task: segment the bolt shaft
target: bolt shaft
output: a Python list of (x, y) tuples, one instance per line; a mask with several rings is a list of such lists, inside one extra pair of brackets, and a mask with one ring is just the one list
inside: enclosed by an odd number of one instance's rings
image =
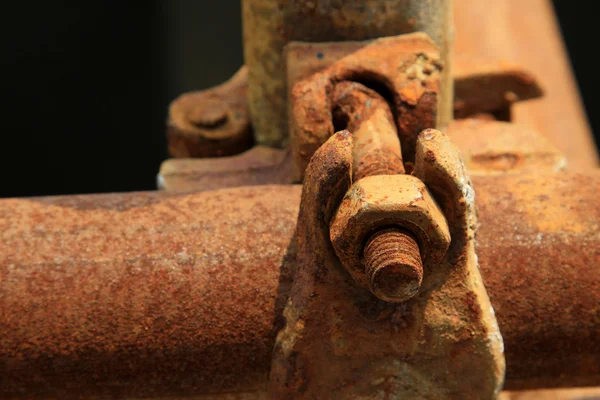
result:
[(370, 237), (364, 249), (364, 262), (365, 270), (372, 293), (383, 300), (393, 302), (402, 302), (414, 297), (419, 291), (423, 278), (423, 266), (420, 254), (419, 246), (414, 236), (409, 232), (401, 228), (392, 227), (378, 231)]
[[(389, 104), (377, 93), (356, 82), (341, 82), (336, 85), (334, 96), (334, 112), (339, 120), (349, 121), (346, 128), (352, 132), (354, 140), (354, 167), (353, 180), (357, 181), (367, 176), (405, 174), (400, 142)], [(383, 300), (391, 302), (403, 302), (415, 296), (419, 291), (423, 278), (423, 268), (419, 246), (413, 234), (401, 227), (379, 230), (371, 236), (363, 250), (363, 263), (371, 292)]]

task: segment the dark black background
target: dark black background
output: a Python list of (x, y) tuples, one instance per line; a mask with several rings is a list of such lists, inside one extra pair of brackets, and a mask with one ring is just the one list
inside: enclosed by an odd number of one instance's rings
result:
[[(30, 1), (12, 2), (2, 10), (1, 57), (2, 128), (0, 197), (147, 190), (155, 189), (155, 177), (161, 161), (167, 157), (163, 126), (168, 102), (182, 92), (216, 85), (231, 76), (243, 62), (240, 0), (91, 1)], [(598, 105), (595, 94), (599, 92), (600, 80), (595, 63), (597, 24), (594, 1), (554, 0), (555, 6), (594, 132), (600, 132), (600, 117), (594, 112)]]

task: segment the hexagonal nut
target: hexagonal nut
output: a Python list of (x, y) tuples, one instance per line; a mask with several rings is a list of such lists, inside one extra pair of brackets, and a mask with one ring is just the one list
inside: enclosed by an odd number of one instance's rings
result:
[(366, 242), (373, 233), (381, 229), (396, 226), (406, 229), (415, 235), (419, 244), (424, 271), (422, 288), (426, 288), (430, 273), (443, 258), (450, 244), (450, 234), (446, 219), (441, 209), (422, 181), (412, 175), (379, 175), (364, 178), (354, 184), (344, 197), (330, 225), (330, 238), (338, 258), (355, 279), (368, 288), (368, 283), (363, 264), (363, 250)]

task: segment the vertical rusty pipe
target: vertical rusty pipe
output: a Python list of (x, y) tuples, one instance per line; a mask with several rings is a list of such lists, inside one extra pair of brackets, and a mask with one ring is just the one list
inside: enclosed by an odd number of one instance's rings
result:
[[(294, 250), (291, 245), (300, 199), (300, 186), (267, 186), (229, 189), (196, 194), (143, 193), (0, 200), (0, 398), (152, 397), (261, 390), (267, 379), (275, 334), (289, 287)], [(506, 388), (600, 385), (600, 223), (600, 204), (596, 198), (600, 190), (600, 173), (587, 174), (565, 174), (525, 177), (477, 177), (473, 178), (481, 226), (477, 234), (477, 249), (482, 274), (504, 338), (507, 363)]]
[(318, 1), (280, 0), (243, 0), (243, 18), (245, 62), (249, 69), (249, 101), (257, 144), (272, 146), (284, 146), (288, 137), (286, 98), (286, 81), (283, 57), (283, 48), (290, 41), (322, 42), (331, 41), (363, 40), (419, 31), (427, 33), (440, 47), (445, 69), (441, 84), (442, 97), (439, 106), (438, 125), (444, 125), (451, 119), (452, 87), (450, 59), (450, 52), (453, 35), (452, 26), (452, 0), (379, 0), (357, 1), (322, 0)]

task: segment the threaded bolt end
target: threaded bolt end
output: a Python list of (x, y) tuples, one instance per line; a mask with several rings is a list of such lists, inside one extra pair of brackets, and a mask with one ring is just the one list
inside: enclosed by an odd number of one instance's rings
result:
[(400, 228), (389, 228), (374, 233), (368, 240), (364, 249), (364, 265), (371, 292), (384, 301), (393, 302), (403, 302), (415, 296), (419, 291), (423, 278), (423, 267), (418, 244), (414, 236), (409, 232)]

